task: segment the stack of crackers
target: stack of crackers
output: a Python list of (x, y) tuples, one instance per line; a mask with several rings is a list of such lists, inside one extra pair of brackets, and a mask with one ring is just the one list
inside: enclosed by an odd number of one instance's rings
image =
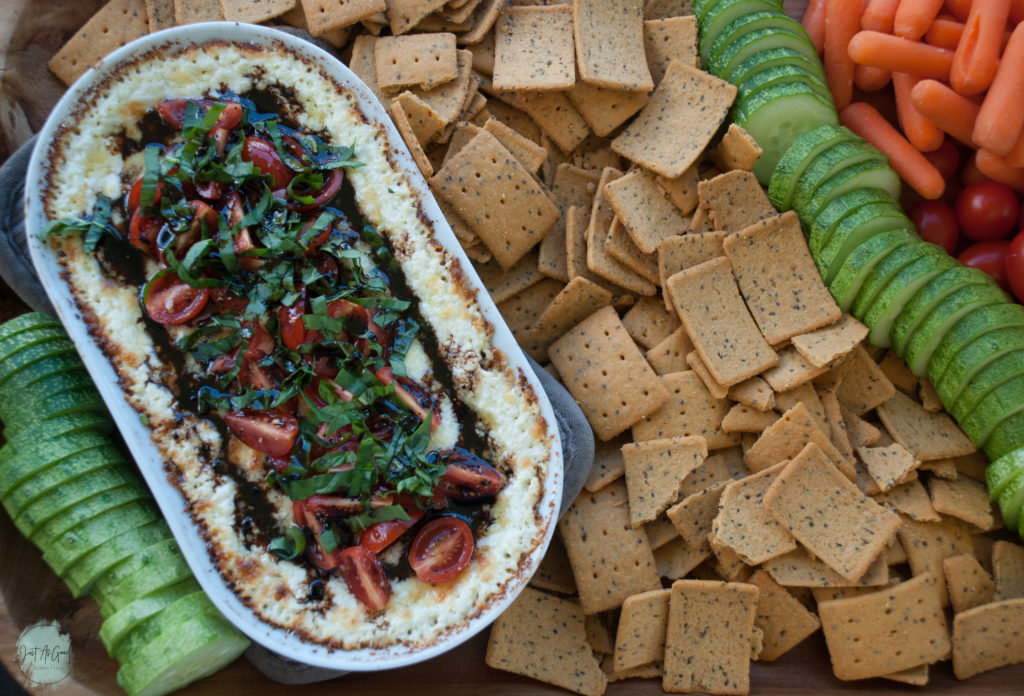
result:
[(300, 26), (331, 43), (386, 106), (453, 228), (522, 346), (568, 388), (586, 414), (599, 442), (594, 469), (530, 587), (495, 624), (488, 644), (487, 664), (587, 694), (602, 694), (610, 680), (659, 677), (666, 691), (741, 694), (749, 690), (750, 661), (774, 661), (820, 629), (839, 680), (883, 678), (916, 685), (927, 683), (930, 664), (950, 658), (959, 678), (1024, 659), (1024, 548), (1008, 541), (983, 485), (986, 462), (942, 409), (931, 384), (914, 376), (898, 356), (863, 344), (868, 329), (838, 309), (818, 275), (794, 214), (777, 215), (750, 170), (761, 151), (743, 129), (724, 123), (736, 88), (698, 69), (696, 24), (684, 0), (584, 0), (546, 5), (483, 0), (111, 0), (55, 57), (50, 67), (68, 83), (111, 49), (151, 30), (210, 18)]

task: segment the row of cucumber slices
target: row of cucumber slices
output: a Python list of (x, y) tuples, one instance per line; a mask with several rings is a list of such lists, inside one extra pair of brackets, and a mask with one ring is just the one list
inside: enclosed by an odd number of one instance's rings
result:
[(976, 445), (982, 447), (992, 462), (987, 474), (990, 495), (997, 502), (1008, 526), (1024, 533), (1024, 308), (1003, 292), (987, 274), (961, 265), (940, 247), (922, 241), (899, 203), (900, 181), (884, 154), (838, 123), (814, 46), (799, 24), (788, 17), (774, 0), (694, 0), (703, 63), (712, 72), (738, 86), (733, 118), (752, 135), (764, 151), (754, 170), (779, 211), (796, 210), (807, 236), (809, 248), (825, 282), (839, 304), (870, 328), (869, 340), (877, 346), (892, 347), (918, 376), (929, 376), (947, 410)]
[(131, 696), (155, 696), (173, 691), (230, 663), (247, 647), (248, 641), (218, 613), (195, 579), (148, 490), (110, 437), (114, 425), (70, 340), (58, 322), (45, 314), (29, 313), (0, 326), (0, 417), (6, 442), (0, 449), (0, 501), (18, 529), (42, 550), (44, 559), (77, 597), (90, 592), (98, 602), (104, 619), (100, 635), (109, 653), (122, 664), (116, 678)]

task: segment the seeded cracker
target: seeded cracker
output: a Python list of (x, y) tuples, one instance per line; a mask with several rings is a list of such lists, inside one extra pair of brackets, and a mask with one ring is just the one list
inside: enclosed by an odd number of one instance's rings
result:
[(915, 576), (928, 573), (937, 580), (937, 587), (942, 607), (948, 606), (949, 602), (943, 567), (944, 559), (958, 555), (973, 553), (973, 545), (970, 531), (966, 524), (953, 518), (945, 518), (938, 522), (921, 522), (903, 517), (898, 533), (900, 540), (906, 552), (911, 570)]
[(586, 82), (602, 87), (634, 91), (648, 91), (654, 88), (644, 53), (643, 41), (642, 0), (573, 0), (572, 4), (577, 60), (580, 77)]
[[(686, 362), (690, 367), (701, 379), (705, 386), (714, 398), (723, 399), (728, 395), (728, 388), (718, 383), (711, 375), (698, 353), (694, 350), (686, 355)], [(725, 429), (723, 419), (723, 430)]]
[(612, 439), (606, 442), (598, 440), (595, 443), (595, 451), (594, 462), (584, 486), (587, 491), (595, 492), (624, 475), (625, 465), (622, 455), (621, 448), (631, 441), (627, 434)]
[(530, 7), (508, 7), (502, 10), (495, 25), (495, 62), (492, 82), (496, 89), (518, 89), (527, 90), (566, 89), (575, 83), (575, 67), (571, 9), (567, 4)]
[(643, 526), (645, 533), (653, 552), (664, 546), (671, 541), (678, 539), (679, 535), (676, 529), (666, 516), (661, 515), (653, 521)]
[(965, 477), (949, 480), (933, 476), (929, 480), (928, 485), (933, 507), (937, 512), (963, 520), (983, 530), (992, 530), (995, 525), (993, 510), (986, 487), (981, 483)]
[(779, 358), (760, 334), (741, 297), (728, 260), (724, 258), (716, 258), (675, 274), (667, 282), (667, 290), (687, 332), (715, 380), (726, 387), (758, 374), (777, 363)]
[(612, 307), (604, 307), (552, 344), (548, 354), (567, 387), (581, 407), (599, 439), (608, 440), (659, 408), (669, 397), (668, 391), (644, 359)]
[(714, 399), (698, 376), (691, 370), (663, 375), (661, 381), (668, 393), (669, 400), (631, 427), (634, 441), (639, 441), (683, 435), (699, 436), (704, 437), (710, 450), (726, 448), (739, 443), (738, 435), (726, 433), (721, 430), (721, 422), (731, 406), (726, 399)]
[(659, 589), (634, 595), (626, 599), (623, 603), (615, 640), (614, 661), (614, 670), (619, 672), (663, 659), (666, 628), (669, 611), (670, 589)]
[(1024, 662), (1024, 631), (1020, 630), (1024, 622), (1024, 599), (1016, 599), (980, 606), (959, 614), (953, 620), (953, 670), (958, 679), (966, 679), (982, 672), (1006, 665)]
[[(659, 283), (663, 289), (667, 287), (667, 281), (674, 274), (704, 262), (724, 255), (723, 243), (725, 232), (708, 232), (706, 233), (690, 233), (665, 237), (658, 246)], [(670, 292), (665, 291), (664, 301), (667, 308), (672, 309)]]
[(444, 0), (387, 0), (386, 15), (393, 35), (397, 36), (406, 33), (416, 26), (425, 18), (436, 10), (444, 6)]
[(922, 483), (916, 479), (896, 486), (890, 490), (874, 496), (876, 501), (906, 516), (911, 519), (923, 522), (937, 522), (942, 518), (932, 507), (929, 496)]
[(816, 615), (809, 611), (785, 589), (776, 583), (766, 571), (758, 570), (748, 579), (749, 583), (757, 587), (759, 591), (755, 625), (762, 630), (764, 644), (756, 660), (765, 662), (773, 661), (787, 652), (820, 628), (820, 623)]
[(516, 294), (498, 305), (499, 311), (525, 352), (536, 360), (543, 360), (549, 343), (531, 332), (540, 315), (562, 288), (561, 283), (552, 279), (545, 278)]
[[(57, 53), (48, 63), (49, 69), (66, 84), (70, 85), (90, 67), (113, 50), (150, 32), (146, 3), (142, 0), (113, 0), (102, 6), (89, 20)], [(7, 21), (13, 21), (10, 16)]]
[(220, 7), (224, 19), (231, 21), (258, 23), (277, 17), (292, 9), (295, 4), (295, 0), (220, 0)]
[(408, 148), (413, 159), (424, 178), (429, 179), (433, 174), (433, 167), (426, 155), (400, 102), (394, 101), (391, 107), (391, 117)]
[(908, 449), (921, 461), (927, 461), (967, 455), (977, 450), (973, 444), (946, 413), (930, 413), (902, 392), (897, 391), (887, 400), (878, 406), (877, 411), (880, 418), (893, 438)]
[(781, 462), (775, 466), (737, 481), (727, 484), (721, 496), (719, 512), (713, 523), (713, 533), (720, 544), (734, 551), (748, 564), (755, 565), (788, 552), (796, 548), (796, 542), (781, 524), (768, 513), (763, 501), (765, 494), (786, 463)]
[(694, 349), (684, 329), (681, 327), (649, 350), (645, 356), (648, 362), (659, 376), (684, 370), (687, 365), (685, 356)]
[(889, 579), (889, 572), (883, 556), (876, 559), (862, 577), (855, 581), (848, 580), (820, 560), (813, 557), (800, 546), (795, 550), (764, 562), (763, 567), (778, 584), (789, 587), (874, 587), (886, 585)]
[(758, 590), (752, 585), (698, 580), (679, 580), (672, 585), (666, 636), (663, 688), (672, 693), (704, 692), (712, 694), (746, 694), (749, 690), (750, 641), (753, 632)]
[(175, 21), (177, 25), (220, 20), (224, 19), (219, 3), (208, 0), (174, 0), (175, 12)]
[(572, 595), (576, 593), (575, 581), (564, 546), (558, 534), (555, 534), (542, 560), (530, 581), (530, 585), (540, 589), (567, 595)]
[(993, 601), (995, 585), (991, 577), (973, 556), (965, 554), (943, 559), (943, 567), (950, 603), (956, 613)]
[(586, 122), (563, 92), (548, 91), (523, 94), (517, 99), (516, 106), (530, 116), (540, 128), (563, 153), (570, 153), (590, 135), (590, 129)]
[(611, 168), (604, 168), (594, 200), (587, 230), (586, 241), (586, 263), (589, 270), (605, 280), (640, 295), (651, 296), (657, 292), (657, 288), (650, 282), (621, 263), (609, 254), (606, 245), (608, 233), (614, 220), (614, 213), (603, 194), (606, 184), (620, 177), (621, 173)]
[(841, 405), (854, 414), (859, 416), (875, 408), (894, 395), (896, 390), (893, 385), (861, 346), (857, 346), (833, 369), (834, 373), (841, 381), (836, 393)]
[(611, 148), (617, 153), (669, 179), (678, 177), (697, 160), (722, 123), (736, 95), (736, 87), (725, 81), (687, 65), (683, 61), (675, 60), (670, 63), (665, 75), (652, 94), (648, 103), (640, 113), (611, 144)]
[(687, 547), (693, 549), (703, 546), (707, 537), (712, 531), (712, 525), (717, 514), (722, 493), (727, 482), (723, 480), (717, 482), (710, 486), (686, 496), (683, 500), (669, 508), (666, 514)]
[(672, 59), (679, 59), (687, 62), (695, 68), (701, 67), (697, 47), (697, 19), (691, 15), (662, 19), (643, 21), (644, 48), (647, 61), (654, 83), (659, 83), (664, 75), (668, 65)]
[(698, 176), (698, 166), (695, 162), (680, 175), (674, 178), (657, 177), (658, 184), (685, 216), (695, 212), (698, 202), (698, 196), (697, 189), (699, 181)]
[(509, 269), (503, 269), (494, 262), (476, 265), (476, 269), (484, 285), (495, 303), (500, 303), (544, 279), (536, 268), (537, 256), (536, 252), (530, 252)]
[(457, 50), (456, 55), (456, 77), (438, 86), (427, 88), (416, 87), (410, 91), (421, 100), (435, 110), (439, 117), (451, 128), (453, 123), (458, 119), (470, 90), (471, 74), (471, 53), (466, 50)]
[(486, 662), (490, 667), (529, 677), (562, 687), (586, 696), (601, 696), (605, 691), (607, 681), (586, 640), (583, 613), (575, 601), (554, 597), (527, 586), (510, 607), (495, 621), (488, 641)]
[(842, 680), (860, 679), (881, 676), (942, 659), (948, 654), (950, 646), (944, 614), (938, 600), (937, 583), (933, 576), (924, 573), (896, 586), (860, 596), (821, 602), (818, 608), (835, 675)]
[(609, 183), (604, 192), (617, 217), (640, 251), (646, 254), (655, 253), (666, 238), (685, 234), (689, 221), (667, 197), (657, 184), (655, 176), (640, 167)]
[(643, 297), (623, 316), (623, 323), (641, 349), (648, 350), (668, 337), (680, 328), (680, 321), (674, 313), (668, 313), (657, 298)]
[(692, 4), (690, 0), (645, 0), (643, 16), (645, 20), (658, 19), (690, 15), (692, 14)]
[(504, 3), (503, 0), (482, 0), (469, 20), (474, 27), (460, 36), (458, 40), (459, 45), (474, 45), (482, 41), (485, 36), (492, 28)]
[(723, 420), (722, 427), (725, 432), (739, 432), (760, 433), (775, 423), (779, 418), (779, 414), (773, 411), (761, 411), (742, 404), (736, 403)]
[(585, 632), (587, 641), (593, 652), (599, 655), (611, 655), (613, 651), (613, 647), (609, 631), (602, 620), (602, 615), (596, 614), (590, 614), (585, 616), (584, 621)]
[(847, 354), (867, 337), (868, 328), (849, 314), (843, 314), (841, 318), (835, 322), (812, 331), (793, 336), (791, 340), (793, 346), (810, 364), (819, 367), (828, 367)]
[[(769, 344), (774, 345), (792, 337), (827, 325), (841, 318), (842, 312), (823, 283), (808, 249), (798, 218), (792, 210), (780, 215), (772, 215), (724, 239), (724, 250), (731, 263), (736, 281), (751, 313)], [(747, 172), (733, 172), (702, 183), (701, 187), (733, 175), (742, 176)], [(716, 228), (730, 231), (727, 226), (716, 224)], [(755, 179), (753, 184), (761, 190)]]
[(559, 529), (573, 568), (583, 613), (594, 613), (620, 607), (627, 597), (638, 593), (661, 588), (650, 547), (642, 528), (634, 528), (630, 526), (625, 483), (617, 480), (595, 493), (585, 492), (578, 496), (559, 524)]
[(718, 145), (711, 150), (710, 157), (712, 161), (720, 170), (725, 171), (737, 169), (750, 171), (763, 151), (753, 138), (738, 124), (731, 123)]
[(385, 10), (386, 6), (385, 0), (301, 0), (301, 5), (305, 15), (308, 28), (311, 34), (315, 36), (321, 36), (334, 29), (352, 25)]
[(394, 88), (417, 87), (429, 89), (455, 79), (458, 73), (455, 35), (451, 33), (435, 33), (385, 37), (379, 38), (375, 48), (375, 61), (378, 85), (384, 92)]
[(1016, 544), (999, 540), (993, 545), (992, 558), (993, 573), (995, 584), (994, 601), (999, 601), (1024, 597), (1024, 548)]
[(702, 462), (707, 455), (707, 447), (704, 438), (682, 436), (627, 444), (622, 449), (625, 466), (625, 477), (629, 498), (630, 521), (634, 527), (653, 521), (671, 505), (677, 501), (682, 480)]
[[(807, 362), (791, 344), (777, 351), (778, 357), (778, 364), (764, 371), (761, 376), (777, 393), (790, 392), (801, 386), (806, 386), (810, 388), (809, 382), (827, 372), (829, 368), (821, 367), (816, 367)], [(824, 415), (822, 410), (822, 421), (824, 424)]]
[(437, 172), (431, 180), (432, 189), (452, 205), (503, 267), (510, 267), (533, 247), (554, 223), (558, 216), (558, 211), (534, 179), (490, 133), (481, 132)]
[(613, 218), (604, 241), (604, 248), (608, 255), (630, 271), (654, 286), (659, 282), (656, 254), (644, 254), (636, 246), (617, 218)]
[(489, 118), (482, 127), (497, 138), (531, 174), (537, 174), (547, 155), (547, 150), (543, 147), (534, 143), (503, 123), (493, 118)]
[(612, 293), (584, 278), (578, 277), (569, 282), (551, 302), (538, 319), (531, 332), (552, 342), (601, 308), (610, 304), (612, 299)]
[(405, 91), (398, 95), (394, 101), (400, 104), (418, 141), (425, 146), (438, 133), (444, 128), (445, 122), (432, 107), (410, 91)]

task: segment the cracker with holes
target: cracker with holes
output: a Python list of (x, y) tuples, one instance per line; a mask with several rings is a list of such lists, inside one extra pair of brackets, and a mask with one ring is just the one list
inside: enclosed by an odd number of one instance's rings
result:
[(905, 394), (896, 390), (891, 397), (877, 407), (877, 412), (880, 419), (894, 439), (908, 449), (921, 461), (928, 461), (968, 455), (974, 452), (976, 448), (950, 416), (944, 413), (931, 413)]
[(579, 80), (566, 91), (566, 95), (595, 134), (599, 136), (607, 136), (624, 123), (648, 103), (648, 93), (641, 91), (628, 91), (602, 87)]
[(497, 138), (516, 158), (525, 168), (533, 174), (537, 173), (547, 156), (547, 150), (496, 119), (490, 117), (482, 127)]
[(559, 529), (573, 569), (581, 606), (587, 614), (618, 608), (631, 595), (661, 588), (650, 546), (642, 528), (630, 526), (626, 487), (624, 481), (615, 481), (595, 493), (585, 492), (579, 495), (559, 523)]
[(660, 406), (631, 427), (634, 441), (639, 441), (684, 435), (704, 437), (710, 450), (726, 448), (739, 443), (738, 435), (723, 432), (720, 424), (730, 408), (728, 400), (714, 398), (699, 377), (691, 370), (666, 374), (660, 378), (668, 397)]
[(444, 32), (443, 33), (408, 35), (379, 38), (375, 48), (375, 61), (378, 87), (385, 91), (397, 88), (416, 87), (431, 89), (456, 78), (458, 73), (455, 34)]
[(664, 654), (665, 634), (669, 610), (670, 589), (658, 589), (631, 596), (623, 602), (615, 639), (614, 660), (614, 669), (618, 672), (662, 660)]
[(762, 336), (745, 305), (735, 281), (730, 263), (727, 258), (716, 258), (675, 274), (667, 280), (666, 289), (695, 347), (716, 381), (727, 387), (760, 373), (776, 364), (779, 358)]
[(723, 491), (718, 512), (713, 524), (713, 533), (720, 544), (733, 550), (748, 564), (755, 565), (798, 548), (793, 537), (780, 522), (771, 515), (765, 505), (764, 498), (778, 475), (782, 472), (787, 462), (781, 462), (768, 469), (728, 484)]
[(655, 87), (644, 55), (642, 0), (573, 0), (572, 7), (578, 69), (583, 81), (602, 87), (634, 91), (648, 91)]
[(551, 345), (548, 354), (567, 388), (582, 408), (599, 439), (608, 440), (657, 410), (669, 399), (669, 392), (644, 359), (613, 308), (609, 306), (600, 309)]
[(820, 628), (820, 623), (816, 615), (811, 612), (785, 589), (775, 582), (765, 570), (757, 570), (747, 581), (759, 589), (757, 611), (754, 624), (762, 630), (763, 638), (763, 646), (756, 660), (764, 662), (774, 661), (797, 645)]
[(663, 77), (670, 62), (674, 59), (682, 60), (696, 68), (701, 68), (697, 47), (697, 19), (691, 15), (643, 21), (644, 48), (647, 61), (654, 83), (658, 84)]
[(69, 86), (90, 67), (115, 49), (147, 34), (149, 30), (147, 8), (144, 0), (112, 0), (100, 8), (50, 60), (47, 67)]
[(703, 462), (707, 455), (707, 443), (702, 437), (681, 436), (627, 444), (621, 449), (625, 466), (625, 479), (629, 496), (630, 520), (634, 527), (653, 521), (671, 505), (677, 501), (683, 479)]
[[(453, 124), (459, 117), (470, 91), (471, 77), (471, 53), (467, 50), (457, 50), (456, 55), (456, 74), (454, 78), (442, 84), (428, 88), (414, 87), (409, 91), (432, 108), (445, 123), (451, 128)], [(374, 65), (376, 65), (376, 49), (374, 55)], [(436, 137), (442, 140), (443, 133)]]
[[(754, 319), (768, 343), (773, 345), (841, 319), (842, 312), (821, 279), (807, 246), (798, 218), (793, 211), (779, 215), (771, 215), (727, 237), (723, 243), (724, 251), (731, 263), (735, 279)], [(733, 172), (704, 183), (713, 183), (732, 175), (743, 176), (745, 172)], [(729, 231), (724, 225), (716, 225), (717, 229)]]
[(624, 157), (668, 179), (678, 177), (698, 159), (724, 120), (736, 96), (736, 88), (729, 83), (691, 66), (680, 60), (672, 60), (664, 77), (650, 96), (648, 103), (632, 122), (611, 143), (612, 150)]
[(291, 10), (295, 4), (295, 0), (219, 0), (221, 11), (224, 19), (230, 21), (257, 23), (277, 17)]
[(684, 329), (681, 326), (670, 335), (648, 350), (645, 356), (658, 375), (663, 375), (684, 370), (687, 366), (686, 355), (694, 349)]
[(749, 689), (749, 666), (758, 592), (753, 585), (699, 580), (679, 580), (672, 585), (665, 644), (663, 687), (668, 692), (704, 692), (712, 694), (746, 694)]
[(343, 2), (336, 0), (300, 0), (309, 31), (315, 36), (322, 36), (335, 29), (352, 25), (386, 10), (386, 0), (350, 0)]
[(685, 234), (689, 221), (668, 198), (657, 184), (655, 175), (641, 168), (637, 168), (618, 179), (609, 183), (604, 189), (604, 193), (620, 222), (641, 252), (648, 254), (658, 251), (660, 245), (666, 238)]
[(575, 84), (575, 62), (573, 36), (572, 9), (567, 5), (505, 7), (501, 12), (495, 25), (495, 60), (492, 80), (495, 89), (510, 90), (546, 90), (565, 89)]
[(871, 678), (938, 661), (946, 656), (951, 648), (944, 613), (940, 604), (936, 578), (924, 573), (898, 585), (867, 594), (822, 602), (818, 606), (822, 626), (835, 674), (839, 679), (846, 680)]
[(442, 198), (446, 200), (475, 232), (501, 266), (511, 267), (539, 242), (558, 217), (558, 210), (533, 178), (496, 138), (485, 131), (478, 134), (431, 178), (431, 188)]

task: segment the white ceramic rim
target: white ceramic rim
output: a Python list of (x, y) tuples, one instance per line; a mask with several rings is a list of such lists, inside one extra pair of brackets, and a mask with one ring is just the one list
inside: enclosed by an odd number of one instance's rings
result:
[[(285, 657), (308, 665), (338, 670), (367, 671), (396, 668), (427, 660), (463, 643), (489, 625), (523, 590), (542, 558), (554, 531), (563, 481), (562, 451), (555, 415), (541, 385), (440, 210), (398, 131), (371, 90), (341, 61), (307, 41), (267, 27), (229, 22), (212, 22), (168, 29), (142, 37), (111, 53), (73, 84), (54, 108), (39, 135), (27, 172), (25, 209), (28, 243), (33, 263), (57, 313), (68, 332), (102, 396), (199, 583), (223, 615), (252, 640)], [(432, 223), (436, 239), (460, 262), (468, 285), (475, 289), (482, 312), (494, 328), (494, 346), (504, 352), (512, 368), (521, 370), (537, 395), (553, 446), (539, 511), (544, 521), (544, 538), (526, 558), (519, 573), (483, 611), (427, 646), (414, 648), (398, 645), (380, 649), (334, 650), (301, 640), (292, 632), (263, 622), (230, 591), (210, 558), (204, 541), (185, 511), (184, 496), (167, 480), (161, 457), (135, 410), (126, 402), (114, 368), (92, 338), (68, 286), (60, 276), (55, 253), (38, 236), (46, 221), (42, 204), (45, 181), (45, 155), (61, 124), (71, 115), (84, 96), (123, 63), (156, 49), (202, 44), (209, 41), (234, 42), (262, 45), (276, 44), (313, 61), (355, 97), (364, 116), (381, 127), (389, 140), (391, 157), (418, 193), (423, 210)]]

